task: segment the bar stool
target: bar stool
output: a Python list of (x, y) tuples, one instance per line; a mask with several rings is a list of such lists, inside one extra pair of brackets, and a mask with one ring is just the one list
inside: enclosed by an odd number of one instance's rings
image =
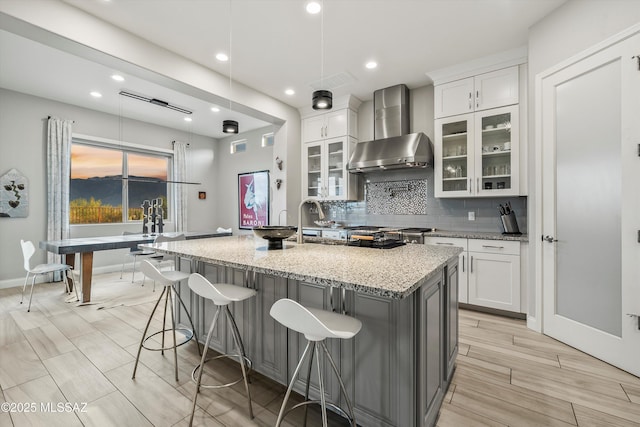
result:
[[(189, 276), (188, 284), (191, 290), (202, 297), (210, 300), (217, 306), (206, 340), (200, 363), (193, 369), (192, 378), (196, 385), (196, 390), (194, 394), (192, 410), (189, 425), (192, 426), (196, 406), (196, 402), (200, 387), (207, 388), (219, 388), (228, 387), (237, 384), (240, 380), (244, 380), (245, 388), (247, 395), (250, 419), (254, 419), (252, 408), (251, 397), (248, 384), (246, 363), (250, 369), (251, 363), (246, 354), (236, 322), (229, 308), (230, 302), (241, 302), (257, 295), (254, 289), (229, 284), (219, 283), (214, 284), (198, 273), (194, 273)], [(203, 385), (201, 382), (204, 364), (210, 360), (229, 356), (221, 355), (207, 360), (206, 355), (220, 312), (224, 309), (238, 352), (237, 356), (242, 370), (242, 378), (230, 383), (221, 385)]]
[[(290, 299), (280, 299), (271, 306), (270, 314), (274, 319), (288, 328), (304, 335), (308, 342), (293, 375), (285, 395), (276, 423), (276, 427), (280, 425), (287, 413), (301, 406), (316, 403), (321, 404), (323, 426), (327, 427), (327, 418), (326, 407), (328, 406), (334, 409), (350, 421), (351, 426), (356, 427), (354, 411), (342, 380), (335, 364), (324, 342), (326, 338), (350, 339), (360, 331), (362, 323), (353, 317), (318, 309), (308, 308)], [(321, 356), (317, 343), (320, 344), (338, 380), (349, 410), (349, 414), (335, 404), (325, 401)], [(305, 396), (305, 401), (294, 406), (285, 412), (285, 407), (299, 371), (308, 353), (311, 353), (308, 366)], [(308, 400), (310, 377), (313, 361), (314, 351), (316, 355), (319, 381), (320, 401), (312, 401)], [(306, 409), (305, 411), (305, 425), (306, 423)]]
[[(191, 340), (195, 336), (196, 341), (200, 355), (201, 353), (195, 327), (188, 310), (175, 288), (175, 284), (189, 277), (189, 273), (178, 271), (160, 271), (147, 260), (143, 260), (140, 264), (140, 269), (146, 277), (148, 277), (163, 286), (163, 290), (158, 299), (150, 315), (141, 339), (137, 354), (132, 377), (134, 380), (142, 348), (152, 351), (160, 351), (164, 356), (164, 351), (173, 349), (174, 355), (175, 378), (178, 382), (177, 348)], [(174, 310), (176, 309), (172, 293), (176, 295), (178, 300), (184, 309), (190, 323), (192, 329), (180, 328), (176, 329)], [(150, 324), (159, 305), (164, 296), (165, 301), (164, 305), (162, 330), (147, 335)], [(152, 347), (147, 344), (147, 341), (158, 334), (162, 334), (161, 347)], [(165, 332), (171, 331), (173, 335), (173, 345), (169, 345), (165, 347)], [(171, 328), (166, 328), (166, 318), (167, 306), (169, 306), (171, 319)], [(185, 335), (184, 340), (178, 343), (176, 337), (176, 331), (182, 331)]]

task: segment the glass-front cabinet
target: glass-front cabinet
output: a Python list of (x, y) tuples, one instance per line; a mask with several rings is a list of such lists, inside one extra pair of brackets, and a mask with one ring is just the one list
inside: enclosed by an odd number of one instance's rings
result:
[(519, 194), (519, 147), (518, 106), (511, 106), (436, 120), (435, 169), (435, 197), (511, 196)]
[(355, 138), (344, 137), (303, 144), (303, 197), (314, 197), (324, 200), (357, 200), (357, 187), (356, 182), (358, 177), (347, 172), (347, 166), (351, 149), (355, 143)]

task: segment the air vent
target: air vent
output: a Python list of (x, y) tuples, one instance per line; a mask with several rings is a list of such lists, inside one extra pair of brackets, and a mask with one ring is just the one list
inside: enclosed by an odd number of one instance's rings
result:
[(146, 102), (156, 105), (174, 110), (180, 112), (184, 114), (192, 114), (192, 111), (186, 109), (172, 104), (166, 101), (155, 98), (153, 98), (131, 92), (123, 90), (119, 92), (120, 95)]
[(357, 80), (350, 74), (346, 72), (341, 72), (330, 76), (327, 76), (322, 79), (309, 83), (309, 86), (314, 90), (332, 90), (352, 83)]

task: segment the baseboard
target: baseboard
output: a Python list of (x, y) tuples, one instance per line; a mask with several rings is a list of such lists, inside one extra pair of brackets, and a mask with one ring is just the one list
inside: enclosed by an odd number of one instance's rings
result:
[[(3, 289), (17, 287), (23, 287), (25, 278), (23, 275), (22, 277), (12, 279), (0, 280), (0, 289)], [(93, 273), (94, 275), (121, 271), (122, 267), (122, 264), (111, 265), (98, 267), (93, 267)], [(48, 283), (48, 276), (42, 275), (36, 278), (36, 283)], [(130, 275), (133, 263), (129, 264), (125, 264), (125, 273), (128, 269)]]

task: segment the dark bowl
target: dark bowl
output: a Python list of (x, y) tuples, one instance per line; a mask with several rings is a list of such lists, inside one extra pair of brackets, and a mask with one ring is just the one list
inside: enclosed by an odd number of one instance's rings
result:
[(260, 226), (258, 227), (254, 227), (253, 230), (254, 234), (259, 237), (265, 239), (269, 241), (269, 249), (282, 249), (282, 240), (287, 238), (291, 236), (296, 233), (298, 227), (290, 226)]

